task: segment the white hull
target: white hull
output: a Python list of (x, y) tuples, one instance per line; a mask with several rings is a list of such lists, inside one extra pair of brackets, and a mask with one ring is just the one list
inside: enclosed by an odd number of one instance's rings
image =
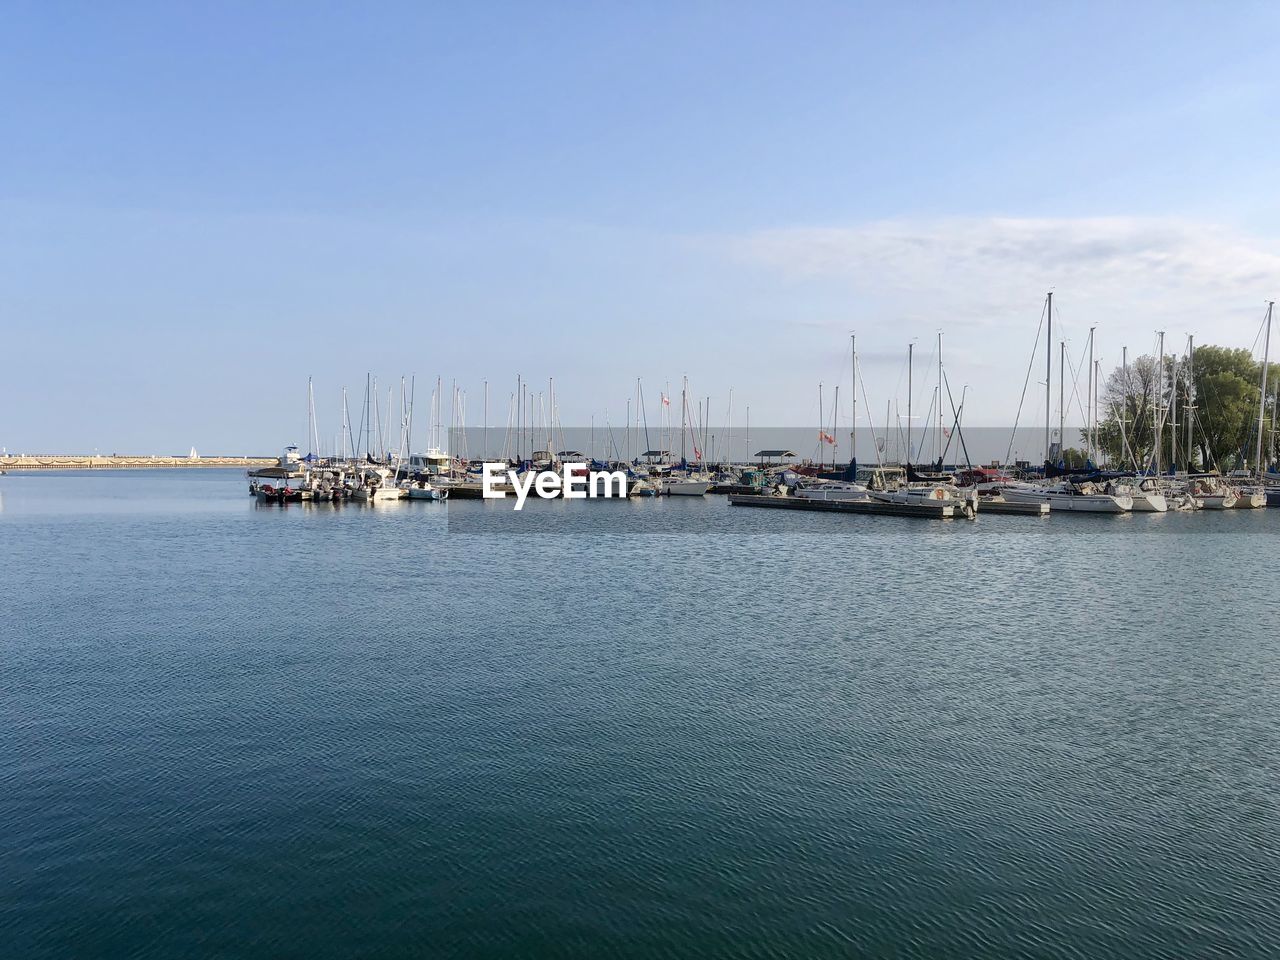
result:
[(352, 499), (367, 502), (388, 502), (402, 499), (404, 492), (396, 488), (358, 488), (352, 492)]
[(1202, 495), (1195, 498), (1199, 503), (1202, 509), (1211, 510), (1220, 510), (1233, 508), (1236, 503), (1236, 496), (1229, 494), (1217, 494), (1215, 495)]
[(1254, 509), (1266, 507), (1266, 493), (1254, 493), (1242, 491), (1238, 496), (1232, 508), (1241, 509)]
[(1137, 512), (1165, 512), (1169, 509), (1167, 499), (1161, 494), (1152, 492), (1138, 491), (1132, 498), (1132, 511)]
[(428, 500), (426, 501), (440, 500), (444, 498), (442, 491), (433, 487), (424, 488), (414, 487), (411, 486), (406, 490), (407, 498), (411, 500)]
[(855, 484), (834, 485), (809, 488), (799, 488), (792, 491), (792, 495), (798, 499), (832, 501), (864, 501), (869, 499), (869, 493), (866, 487)]
[(1005, 489), (1004, 498), (1010, 502), (1036, 503), (1049, 503), (1052, 512), (1124, 513), (1133, 509), (1133, 498), (1126, 496), (1117, 496), (1106, 494), (1075, 494), (1051, 490), (1021, 489)]
[(705, 496), (712, 484), (708, 481), (668, 481), (663, 482), (662, 493), (669, 496)]

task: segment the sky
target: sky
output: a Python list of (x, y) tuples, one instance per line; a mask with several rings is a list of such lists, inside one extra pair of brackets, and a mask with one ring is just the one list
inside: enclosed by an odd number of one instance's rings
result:
[[(691, 396), (710, 397), (718, 418), (750, 406), (753, 424), (814, 423), (819, 385), (849, 394), (849, 334), (856, 331), (866, 407), (905, 406), (905, 354), (914, 339), (922, 371), (941, 330), (948, 381), (968, 385), (966, 423), (1009, 424), (1019, 404), (1046, 292), (1054, 290), (1057, 328), (1078, 358), (1092, 326), (1104, 368), (1153, 349), (1156, 329), (1178, 350), (1186, 339), (1250, 348), (1280, 280), (1276, 35), (1280, 7), (1265, 4), (709, 3), (9, 3), (0, 50), (0, 448), (25, 453), (262, 453), (307, 440), (307, 377), (314, 379), (319, 434), (337, 432), (344, 385), (356, 410), (369, 372), (384, 386), (416, 376), (420, 403), (438, 376), (476, 424), (487, 379), (492, 423), (503, 424), (517, 375), (540, 386), (553, 378), (562, 422), (620, 421), (639, 377), (650, 405), (689, 378)], [(932, 384), (921, 371), (915, 401), (927, 405)]]

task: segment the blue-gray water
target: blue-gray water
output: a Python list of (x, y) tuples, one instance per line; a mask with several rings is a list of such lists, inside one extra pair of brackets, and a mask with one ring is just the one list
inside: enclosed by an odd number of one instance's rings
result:
[[(235, 470), (0, 477), (0, 955), (9, 958), (126, 957), (1269, 957), (1280, 940), (1280, 663), (1276, 635), (1278, 511), (1131, 517), (995, 518), (945, 523), (730, 508), (723, 500), (530, 505), (560, 519), (555, 534), (508, 536), (494, 504), (257, 508)], [(461, 516), (487, 518), (494, 535), (459, 533)], [(651, 533), (630, 533), (625, 518), (640, 516)]]

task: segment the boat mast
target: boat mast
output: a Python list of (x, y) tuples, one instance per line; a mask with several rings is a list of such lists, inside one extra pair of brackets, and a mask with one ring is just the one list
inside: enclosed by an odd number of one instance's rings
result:
[(1065, 467), (1065, 461), (1063, 454), (1065, 439), (1065, 339), (1060, 344), (1060, 384), (1059, 451), (1059, 459), (1063, 460)]
[(347, 396), (347, 389), (344, 385), (342, 393), (343, 397), (342, 449), (343, 451), (342, 458), (345, 461), (351, 459), (349, 451), (350, 449), (350, 423), (349, 408)]
[(856, 480), (856, 365), (856, 334), (851, 334), (851, 415), (850, 448), (852, 473), (851, 480)]
[[(1100, 416), (1100, 369), (1101, 359), (1097, 359), (1094, 364), (1094, 388), (1093, 407), (1094, 439), (1095, 453), (1098, 453), (1098, 439)], [(1097, 459), (1102, 460), (1100, 452)]]
[(823, 393), (823, 385), (820, 380), (818, 387), (819, 399), (819, 434), (818, 452), (819, 454), (818, 463), (820, 470), (825, 464), (825, 451), (823, 450), (824, 418)]
[(1189, 336), (1186, 380), (1187, 400), (1185, 411), (1187, 473), (1191, 473), (1193, 457), (1194, 386), (1194, 336)]
[(1163, 409), (1164, 397), (1163, 393), (1164, 377), (1164, 331), (1158, 331), (1159, 343), (1158, 376), (1156, 388), (1156, 405), (1154, 413), (1155, 426), (1154, 431), (1154, 463), (1157, 475), (1161, 475), (1161, 450), (1163, 426)]
[(681, 455), (682, 465), (687, 466), (685, 435), (687, 423), (686, 415), (687, 409), (687, 375), (682, 380), (681, 426)]
[(906, 463), (909, 467), (911, 460), (912, 394), (913, 348), (913, 343), (909, 343), (908, 368), (908, 403), (906, 445)]
[(1180, 369), (1176, 353), (1172, 359), (1170, 400), (1171, 404), (1170, 413), (1170, 440), (1171, 450), (1170, 465), (1171, 473), (1176, 475), (1177, 471), (1178, 449), (1177, 391)]
[(1260, 395), (1255, 464), (1258, 475), (1259, 482), (1263, 482), (1263, 467), (1262, 460), (1264, 419), (1269, 360), (1269, 345), (1274, 301), (1269, 301), (1266, 319), (1266, 331), (1264, 341), (1264, 353), (1261, 376)]
[(938, 464), (937, 468), (940, 472), (942, 468), (943, 446), (943, 419), (942, 402), (943, 378), (942, 355), (942, 333), (939, 329), (937, 336), (938, 370), (939, 371), (937, 393), (938, 428), (936, 442), (938, 457)]
[(832, 471), (834, 471), (836, 462), (836, 452), (835, 439), (837, 435), (838, 427), (838, 412), (839, 384), (837, 383), (835, 390), (833, 401), (833, 417), (832, 430), (829, 435), (832, 441)]
[(1051, 406), (1051, 354), (1052, 332), (1052, 291), (1047, 294), (1046, 314), (1047, 318), (1046, 343), (1046, 409), (1045, 432), (1045, 463), (1049, 462), (1050, 440)]
[(1127, 356), (1127, 345), (1122, 350), (1122, 399), (1121, 410), (1118, 417), (1121, 437), (1121, 448), (1127, 455), (1128, 449), (1126, 431), (1126, 421), (1128, 412), (1129, 392), (1129, 386)]
[(1087, 383), (1087, 397), (1086, 464), (1092, 463), (1094, 459), (1094, 384), (1095, 371), (1094, 352), (1094, 335), (1096, 328), (1091, 326), (1089, 336), (1089, 367)]

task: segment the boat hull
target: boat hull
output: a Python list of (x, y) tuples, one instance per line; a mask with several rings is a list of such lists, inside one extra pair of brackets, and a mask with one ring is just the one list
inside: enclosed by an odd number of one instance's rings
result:
[(663, 486), (662, 492), (669, 496), (681, 496), (700, 497), (706, 495), (711, 485), (710, 481), (666, 481)]
[(1107, 494), (1071, 494), (1052, 491), (1019, 490), (1007, 489), (1004, 494), (1007, 501), (1014, 502), (1041, 502), (1048, 503), (1053, 513), (1063, 512), (1104, 513), (1114, 514), (1130, 512), (1133, 508), (1133, 499), (1127, 496), (1119, 496)]
[(1140, 492), (1132, 497), (1132, 511), (1137, 512), (1165, 512), (1169, 509), (1167, 500), (1162, 494), (1156, 493)]

